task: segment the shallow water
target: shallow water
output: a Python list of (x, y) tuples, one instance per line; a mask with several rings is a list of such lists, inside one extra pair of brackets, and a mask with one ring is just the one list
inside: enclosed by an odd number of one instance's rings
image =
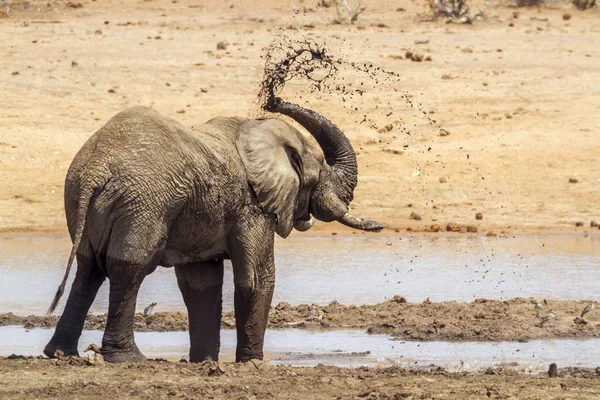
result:
[[(422, 301), (429, 297), (431, 301), (471, 301), (477, 298), (504, 299), (518, 297), (531, 297), (553, 299), (583, 299), (600, 300), (600, 236), (525, 236), (501, 238), (473, 237), (392, 237), (359, 235), (348, 237), (296, 237), (276, 241), (276, 263), (277, 273), (274, 303), (285, 301), (292, 304), (311, 303), (326, 304), (334, 300), (344, 304), (368, 304), (380, 302), (395, 295), (401, 295), (414, 302)], [(1, 238), (0, 243), (0, 312), (12, 312), (19, 315), (44, 314), (62, 278), (71, 245), (68, 238)], [(138, 295), (138, 311), (153, 301), (159, 303), (154, 311), (181, 311), (185, 310), (172, 268), (160, 268), (146, 278)], [(231, 265), (227, 261), (225, 274), (224, 309), (232, 310), (233, 284)], [(91, 310), (96, 313), (107, 312), (108, 285), (105, 281)], [(63, 296), (57, 312), (61, 312), (67, 296)], [(69, 285), (76, 273), (72, 272)]]
[[(545, 371), (550, 363), (557, 362), (562, 366), (596, 367), (600, 358), (600, 339), (576, 340), (537, 340), (524, 343), (510, 342), (418, 342), (398, 341), (384, 335), (371, 335), (359, 330), (314, 331), (293, 329), (283, 330), (267, 330), (265, 345), (266, 358), (275, 364), (314, 365), (320, 363), (344, 366), (387, 366), (391, 365), (425, 367), (433, 364), (458, 371), (461, 359), (464, 363), (462, 370), (477, 371), (483, 368), (504, 363), (518, 363), (517, 370), (525, 373)], [(188, 332), (135, 332), (136, 342), (143, 353), (150, 358), (160, 357), (175, 361), (187, 356), (189, 349)], [(0, 327), (0, 356), (6, 356), (12, 354), (39, 355), (54, 331), (46, 329), (33, 329), (28, 331), (21, 327)], [(233, 361), (235, 353), (235, 330), (222, 330), (221, 335), (221, 361)], [(89, 343), (101, 343), (102, 331), (84, 331), (80, 343), (80, 354)]]

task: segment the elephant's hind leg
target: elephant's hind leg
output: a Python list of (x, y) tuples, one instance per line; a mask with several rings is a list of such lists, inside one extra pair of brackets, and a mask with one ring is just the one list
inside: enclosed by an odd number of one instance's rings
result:
[(144, 232), (140, 230), (134, 234), (125, 235), (125, 238), (117, 236), (112, 237), (107, 255), (107, 274), (110, 281), (109, 307), (105, 331), (102, 342), (102, 354), (107, 362), (136, 362), (145, 361), (145, 357), (138, 348), (134, 339), (134, 324), (136, 304), (138, 291), (144, 278), (156, 269), (164, 248), (160, 238), (162, 234), (158, 232)]
[(78, 355), (78, 342), (83, 329), (85, 318), (95, 298), (99, 288), (105, 279), (105, 276), (99, 267), (96, 260), (87, 237), (84, 238), (77, 254), (77, 272), (64, 310), (58, 322), (54, 335), (44, 349), (44, 353), (49, 357), (54, 357), (55, 352), (58, 350), (62, 351), (65, 355)]
[(190, 362), (200, 362), (206, 360), (212, 360), (217, 361), (220, 347), (220, 328), (222, 313), (223, 260), (218, 261), (188, 264), (175, 267), (178, 284), (188, 311), (190, 340), (191, 344), (190, 357)]

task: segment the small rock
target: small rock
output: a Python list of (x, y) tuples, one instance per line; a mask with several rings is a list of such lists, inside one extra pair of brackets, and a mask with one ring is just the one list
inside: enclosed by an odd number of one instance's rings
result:
[(75, 8), (73, 9), (83, 8), (83, 4), (80, 2), (69, 2), (65, 5), (69, 8)]
[(177, 110), (176, 113), (181, 114), (185, 113), (186, 111), (183, 109), (179, 109), (181, 110)]
[(72, 67), (75, 67), (79, 65), (77, 61), (75, 60), (73, 60), (71, 64)]
[(576, 227), (583, 227), (584, 225), (584, 223), (580, 221), (578, 221), (575, 223)]
[(446, 227), (446, 231), (451, 232), (458, 232), (460, 231), (460, 227), (458, 224), (451, 222), (449, 222)]
[(598, 222), (597, 222), (593, 220), (590, 223), (590, 227), (597, 227), (599, 226)]
[(10, 74), (14, 76), (20, 75), (19, 71), (14, 71)]
[(565, 13), (565, 15), (564, 13), (562, 17), (563, 19), (563, 20), (567, 21), (571, 19), (571, 14), (567, 13)]
[(409, 217), (409, 219), (416, 220), (420, 220), (423, 218), (420, 215), (414, 212), (412, 212)]
[(482, 220), (483, 218), (483, 214), (481, 212), (477, 212), (475, 216), (476, 220)]
[(334, 236), (338, 234), (337, 232), (331, 232), (331, 235)]
[(440, 232), (441, 230), (441, 229), (440, 225), (436, 224), (432, 224), (430, 227), (430, 231), (433, 232)]
[(96, 366), (100, 366), (104, 364), (104, 360), (102, 354), (93, 353), (88, 355), (87, 362), (88, 365)]
[(450, 132), (445, 129), (441, 128), (440, 131), (439, 136), (446, 136), (450, 135)]
[(578, 179), (573, 177), (570, 177), (569, 179), (569, 183), (578, 183)]
[(397, 295), (394, 295), (390, 300), (391, 302), (402, 303), (407, 303), (407, 301), (405, 297)]
[(109, 20), (105, 20), (104, 23), (106, 25), (107, 25), (111, 22)]
[(219, 41), (221, 42), (217, 43), (217, 50), (226, 50), (227, 48), (227, 43), (223, 41)]
[(476, 226), (472, 225), (468, 225), (467, 228), (467, 232), (472, 233), (474, 233), (478, 232), (478, 228)]
[(558, 371), (557, 364), (555, 363), (550, 364), (548, 374), (548, 375), (550, 378), (554, 378), (558, 376)]
[(96, 29), (94, 33), (97, 35), (102, 35), (103, 33), (101, 29)]
[(447, 179), (444, 177), (440, 177), (439, 179), (439, 183), (447, 183)]
[(441, 77), (442, 80), (448, 80), (452, 79), (452, 76), (448, 74), (443, 74)]
[(109, 88), (107, 92), (110, 93), (116, 93), (116, 91), (115, 90), (111, 88), (110, 90)]

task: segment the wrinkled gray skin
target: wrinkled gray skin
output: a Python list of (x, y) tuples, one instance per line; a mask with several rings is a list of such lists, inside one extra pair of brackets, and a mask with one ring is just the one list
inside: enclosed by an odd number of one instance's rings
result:
[(218, 360), (222, 306), (223, 259), (231, 259), (234, 273), (237, 340), (236, 361), (262, 359), (264, 338), (275, 281), (274, 250), (274, 232), (285, 238), (294, 226), (301, 231), (312, 226), (311, 215), (324, 221), (336, 220), (359, 229), (376, 231), (384, 227), (376, 222), (355, 217), (347, 213), (357, 180), (356, 158), (350, 143), (336, 126), (316, 113), (276, 98), (266, 109), (294, 118), (316, 138), (323, 151), (313, 148), (294, 127), (278, 119), (257, 120), (235, 117), (218, 117), (195, 129), (189, 129), (149, 108), (135, 107), (119, 113), (89, 139), (72, 162), (65, 182), (65, 209), (73, 247), (64, 279), (49, 310), (53, 311), (62, 293), (73, 259), (77, 259), (77, 273), (65, 308), (51, 340), (43, 351), (50, 358), (60, 349), (67, 355), (75, 355), (86, 315), (103, 281), (108, 277), (110, 282), (108, 318), (102, 342), (102, 355), (109, 362), (132, 362), (145, 360), (134, 341), (133, 328), (137, 293), (144, 277), (154, 271), (158, 265), (175, 268), (178, 284), (188, 310), (191, 342), (190, 361)]

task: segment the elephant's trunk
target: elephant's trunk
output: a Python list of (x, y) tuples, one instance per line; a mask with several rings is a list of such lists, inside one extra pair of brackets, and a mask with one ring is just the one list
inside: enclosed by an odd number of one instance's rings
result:
[(353, 192), (357, 184), (357, 176), (358, 170), (356, 156), (353, 148), (350, 142), (339, 128), (325, 117), (309, 109), (304, 108), (296, 104), (285, 101), (275, 96), (265, 107), (268, 111), (281, 113), (290, 117), (296, 121), (306, 129), (316, 140), (322, 149), (327, 163), (331, 166), (332, 169), (339, 178), (339, 185), (336, 189), (336, 194), (344, 203), (349, 204), (353, 198)]
[(375, 221), (356, 217), (348, 213), (346, 213), (342, 218), (337, 221), (347, 226), (357, 229), (368, 231), (373, 231), (377, 232), (384, 228), (383, 225)]

